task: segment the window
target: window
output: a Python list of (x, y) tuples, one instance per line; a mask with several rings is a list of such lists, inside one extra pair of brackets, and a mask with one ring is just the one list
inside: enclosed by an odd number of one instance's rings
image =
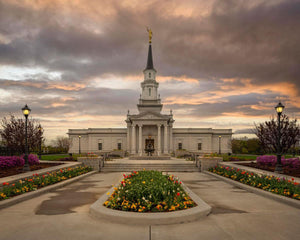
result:
[(182, 143), (178, 143), (178, 149), (180, 149), (181, 151), (182, 147)]
[(118, 143), (117, 148), (119, 150), (121, 150), (121, 143)]
[(198, 143), (198, 150), (202, 150), (202, 143)]
[(149, 71), (149, 78), (151, 78), (151, 73)]
[(151, 96), (151, 88), (149, 88), (149, 96)]
[(98, 150), (102, 150), (102, 143), (98, 143)]

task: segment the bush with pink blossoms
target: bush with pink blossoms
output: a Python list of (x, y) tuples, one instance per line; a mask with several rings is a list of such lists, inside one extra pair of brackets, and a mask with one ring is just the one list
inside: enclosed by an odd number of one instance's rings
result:
[[(258, 165), (265, 166), (275, 166), (277, 162), (277, 156), (271, 155), (265, 155), (257, 157), (256, 161)], [(286, 159), (283, 157), (282, 156), (281, 161), (283, 166), (287, 166), (293, 168), (300, 168), (300, 162), (299, 158), (292, 158)]]
[[(23, 166), (25, 162), (24, 158), (24, 154), (23, 156), (0, 156), (0, 169), (4, 169), (13, 167), (22, 166)], [(28, 161), (29, 165), (35, 165), (39, 164), (39, 160), (37, 156), (33, 154), (29, 154), (28, 157)]]

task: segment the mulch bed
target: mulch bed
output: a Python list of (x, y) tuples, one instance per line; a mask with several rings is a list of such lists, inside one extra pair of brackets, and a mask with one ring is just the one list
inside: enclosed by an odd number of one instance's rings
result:
[[(12, 168), (4, 169), (0, 169), (0, 178), (6, 177), (23, 173), (23, 167), (14, 167)], [(31, 172), (34, 173), (35, 173), (34, 171), (41, 169), (47, 168), (63, 164), (61, 163), (41, 163), (37, 165), (34, 165), (30, 166)]]
[[(238, 163), (238, 165), (241, 165), (255, 168), (272, 172), (274, 172), (275, 168), (275, 166), (268, 166), (264, 165), (264, 166), (258, 164), (254, 162), (250, 162), (252, 163)], [(283, 174), (295, 177), (299, 177), (300, 179), (300, 169), (298, 168), (293, 168), (286, 166), (282, 168), (284, 172)]]

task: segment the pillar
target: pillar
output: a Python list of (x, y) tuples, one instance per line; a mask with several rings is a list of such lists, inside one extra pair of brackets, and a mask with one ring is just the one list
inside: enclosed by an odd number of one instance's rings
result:
[(164, 126), (164, 154), (167, 154), (168, 152), (168, 127), (166, 123)]
[(126, 140), (127, 144), (127, 152), (131, 151), (130, 150), (130, 127), (128, 124), (127, 129), (127, 142)]
[(170, 143), (169, 141), (169, 147), (170, 151), (173, 151), (173, 138), (172, 125), (170, 125), (170, 141), (169, 139)]
[(138, 145), (139, 149), (138, 150), (139, 156), (142, 156), (143, 151), (142, 142), (142, 125), (139, 125), (139, 147)]
[(161, 124), (157, 125), (158, 129), (158, 137), (157, 150), (157, 154), (160, 155), (161, 153), (161, 125), (159, 125)]
[(133, 124), (132, 127), (132, 145), (131, 152), (132, 154), (136, 154), (136, 135), (135, 128), (135, 124)]

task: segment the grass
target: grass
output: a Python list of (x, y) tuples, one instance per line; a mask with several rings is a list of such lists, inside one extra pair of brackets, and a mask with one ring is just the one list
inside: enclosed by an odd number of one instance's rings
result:
[(55, 155), (43, 155), (41, 156), (41, 160), (51, 161), (55, 161), (60, 159), (63, 158), (69, 157), (69, 154), (59, 154)]

